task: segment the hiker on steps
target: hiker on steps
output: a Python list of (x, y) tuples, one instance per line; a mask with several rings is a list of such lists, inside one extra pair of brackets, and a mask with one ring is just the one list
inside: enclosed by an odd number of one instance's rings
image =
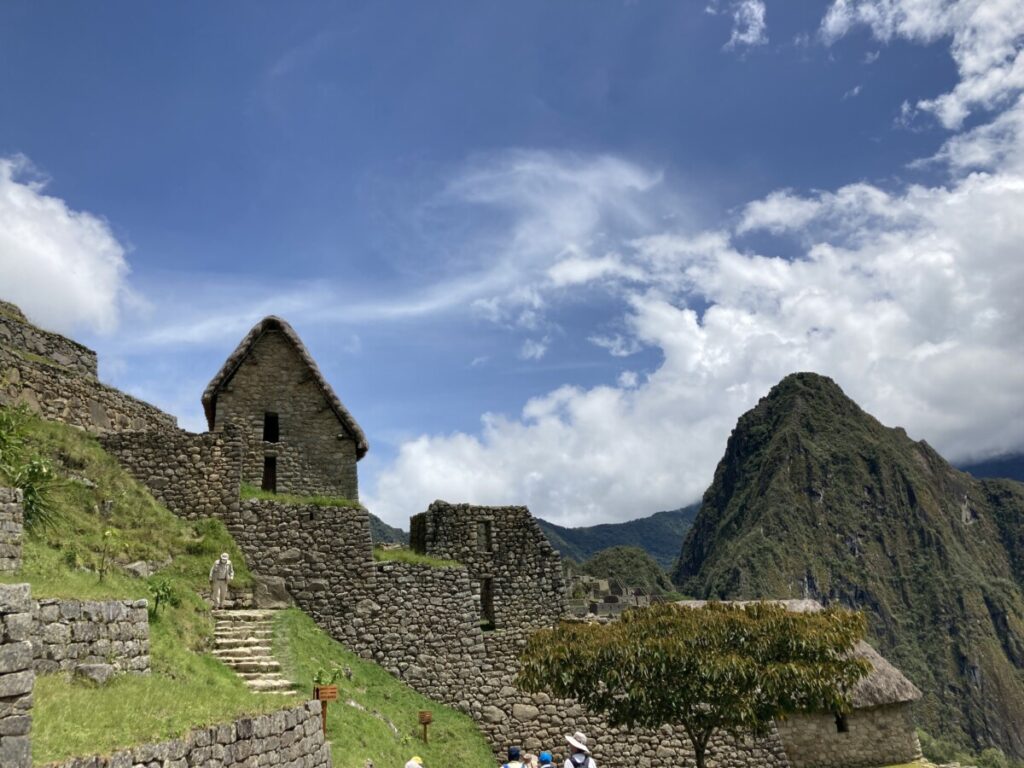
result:
[(214, 609), (220, 609), (224, 601), (228, 599), (228, 584), (234, 577), (234, 569), (229, 557), (228, 553), (222, 553), (219, 559), (215, 561), (210, 571), (209, 580), (212, 586), (212, 600)]

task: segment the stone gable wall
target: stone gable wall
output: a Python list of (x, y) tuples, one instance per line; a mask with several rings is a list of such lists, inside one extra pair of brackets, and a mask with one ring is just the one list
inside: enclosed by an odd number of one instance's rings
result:
[(32, 630), (31, 597), (29, 584), (6, 585), (0, 583), (0, 765), (4, 768), (31, 768), (30, 734), (31, 724), (32, 692), (34, 684), (34, 673), (32, 667), (32, 648), (30, 638)]
[[(278, 331), (267, 331), (255, 342), (249, 354), (221, 389), (216, 398), (214, 431), (219, 431), (227, 424), (234, 424), (241, 428), (246, 445), (242, 473), (243, 482), (259, 487), (262, 483), (265, 456), (275, 456), (277, 461), (277, 492), (305, 495), (326, 495), (358, 500), (355, 442), (339, 421), (309, 369), (284, 334)], [(275, 442), (263, 442), (264, 416), (267, 412), (279, 414), (279, 440)]]
[(35, 670), (42, 674), (73, 670), (81, 665), (109, 665), (116, 672), (148, 673), (150, 669), (149, 642), (149, 622), (146, 601), (83, 601), (50, 598), (36, 601), (32, 608), (32, 649)]
[(44, 418), (82, 428), (94, 434), (103, 434), (128, 430), (166, 429), (176, 427), (176, 419), (153, 406), (106, 385), (89, 376), (84, 376), (69, 368), (25, 356), (24, 352), (15, 348), (0, 345), (0, 405), (11, 406), (22, 403)]
[(0, 488), (0, 573), (13, 572), (20, 569), (22, 562), (23, 513), (22, 502), (22, 491), (12, 488)]
[(566, 613), (566, 607), (560, 556), (552, 547), (526, 507), (490, 507), (434, 501), (426, 512), (416, 515), (411, 522), (411, 542), (413, 549), (432, 556), (455, 560), (465, 565), (478, 593), (485, 578), (492, 582), (495, 629), (550, 626)]
[(193, 766), (228, 768), (328, 768), (332, 765), (330, 751), (321, 731), (319, 701), (265, 715), (193, 730), (181, 738), (158, 743), (141, 745), (119, 751), (111, 755), (72, 759), (64, 762), (49, 764), (48, 768), (182, 768)]
[(186, 519), (220, 516), (229, 517), (237, 512), (240, 488), (242, 440), (237, 430), (230, 428), (218, 433), (194, 434), (176, 428), (142, 432), (123, 432), (101, 437), (100, 442), (132, 476), (147, 487), (156, 499), (177, 515)]
[(909, 763), (921, 758), (920, 744), (914, 726), (911, 703), (905, 703), (853, 711), (846, 718), (847, 732), (838, 732), (835, 715), (829, 714), (794, 715), (778, 723), (778, 731), (793, 768), (870, 768), (871, 766)]
[(71, 373), (95, 379), (97, 375), (97, 356), (94, 351), (61, 335), (41, 329), (29, 323), (17, 308), (5, 302), (0, 302), (0, 345), (22, 351), (35, 356), (46, 358)]

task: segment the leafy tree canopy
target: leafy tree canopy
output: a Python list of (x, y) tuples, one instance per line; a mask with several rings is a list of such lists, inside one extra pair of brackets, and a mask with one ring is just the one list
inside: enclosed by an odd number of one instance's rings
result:
[(613, 725), (657, 727), (667, 724), (682, 726), (693, 745), (699, 767), (703, 768), (707, 744), (714, 732), (765, 734), (774, 719), (793, 712), (812, 710), (846, 712), (850, 707), (850, 693), (855, 683), (870, 671), (869, 663), (851, 654), (856, 642), (863, 637), (867, 626), (862, 614), (836, 608), (807, 613), (792, 613), (779, 604), (759, 603), (744, 605), (710, 603), (702, 607), (683, 608), (673, 603), (630, 612), (610, 624), (568, 623), (532, 634), (523, 653), (517, 684), (525, 690), (575, 699), (587, 708), (607, 714)]

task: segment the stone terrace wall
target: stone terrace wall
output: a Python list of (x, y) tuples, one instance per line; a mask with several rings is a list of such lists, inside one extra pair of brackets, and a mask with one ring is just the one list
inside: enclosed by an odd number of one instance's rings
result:
[(478, 591), (486, 578), (492, 581), (494, 622), (497, 629), (550, 626), (565, 614), (566, 608), (560, 556), (551, 546), (526, 507), (490, 507), (434, 501), (426, 512), (416, 515), (411, 522), (411, 541), (413, 548), (425, 554), (463, 562)]
[(147, 601), (87, 601), (52, 599), (41, 599), (33, 605), (32, 650), (36, 672), (43, 673), (72, 670), (83, 664), (104, 664), (112, 666), (114, 672), (148, 673), (150, 667)]
[(27, 357), (23, 351), (0, 344), (0, 405), (24, 404), (46, 419), (65, 423), (98, 434), (130, 430), (163, 429), (176, 427), (176, 419), (151, 405), (101, 383), (93, 377), (80, 375), (75, 370), (53, 363)]
[(778, 723), (779, 734), (794, 768), (850, 768), (909, 763), (921, 757), (920, 745), (914, 727), (911, 704), (904, 703), (862, 710), (856, 710), (846, 717), (847, 732), (838, 732), (835, 716), (830, 714), (796, 715)]
[(106, 756), (73, 759), (65, 762), (50, 764), (49, 768), (200, 768), (331, 768), (330, 747), (325, 743), (320, 725), (320, 703), (310, 702), (302, 706), (253, 718), (245, 718), (229, 723), (194, 730), (182, 738), (154, 744), (141, 745)]
[(0, 301), (0, 345), (11, 347), (40, 357), (44, 357), (67, 370), (79, 375), (96, 378), (97, 374), (97, 356), (94, 351), (61, 335), (43, 330), (29, 323), (17, 307), (9, 303)]
[(154, 497), (179, 516), (188, 519), (218, 516), (229, 518), (237, 514), (240, 488), (240, 462), (242, 443), (239, 432), (232, 428), (219, 433), (194, 434), (175, 428), (144, 432), (123, 432), (102, 437), (101, 443), (106, 451), (112, 454), (125, 469), (150, 490)]
[(10, 585), (0, 584), (0, 767), (5, 768), (31, 768), (30, 737), (33, 681), (31, 636), (32, 629), (30, 588), (28, 584)]
[(485, 648), (479, 624), (479, 598), (465, 568), (444, 568), (385, 561), (376, 564), (372, 593), (357, 603), (352, 617), (336, 619), (328, 623), (328, 630), (362, 655), (371, 658), (424, 694), (469, 711), (468, 692), (479, 688), (484, 682), (481, 669), (484, 662)]
[(23, 513), (22, 504), (22, 495), (20, 490), (11, 488), (0, 488), (0, 573), (13, 572), (21, 568), (22, 560)]

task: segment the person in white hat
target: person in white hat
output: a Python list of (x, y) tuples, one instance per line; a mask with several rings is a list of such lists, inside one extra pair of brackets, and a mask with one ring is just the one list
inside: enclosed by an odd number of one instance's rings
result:
[(570, 757), (565, 761), (564, 768), (596, 768), (596, 763), (590, 755), (590, 751), (587, 745), (587, 737), (581, 732), (577, 731), (572, 736), (566, 735), (565, 738), (571, 749)]
[(228, 584), (234, 577), (234, 571), (228, 553), (223, 553), (211, 568), (209, 578), (212, 589), (212, 599), (214, 608), (218, 610), (229, 596)]

